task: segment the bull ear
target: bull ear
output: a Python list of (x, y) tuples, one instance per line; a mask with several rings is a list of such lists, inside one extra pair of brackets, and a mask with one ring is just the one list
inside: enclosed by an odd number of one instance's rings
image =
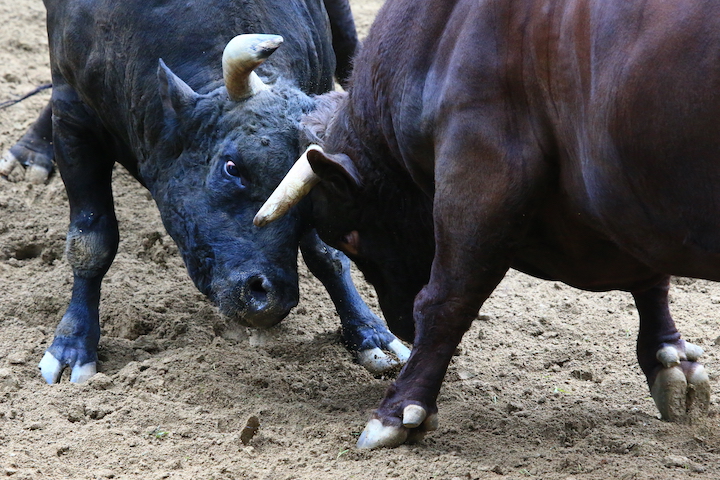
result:
[(354, 191), (361, 187), (362, 183), (362, 179), (360, 174), (350, 157), (342, 153), (336, 154), (331, 154), (318, 150), (309, 150), (307, 154), (308, 162), (315, 173), (322, 179), (322, 183), (328, 187), (333, 187), (340, 192), (349, 193)]
[(184, 111), (194, 107), (199, 95), (181, 79), (172, 72), (162, 59), (159, 59), (158, 76), (160, 87), (160, 95), (166, 120), (175, 119)]

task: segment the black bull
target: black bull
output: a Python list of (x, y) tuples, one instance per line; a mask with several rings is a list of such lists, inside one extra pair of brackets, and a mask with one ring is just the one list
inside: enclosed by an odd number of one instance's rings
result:
[[(640, 319), (636, 354), (662, 418), (681, 421), (707, 412), (711, 389), (708, 376), (697, 360), (703, 350), (682, 340), (668, 309), (669, 274), (720, 280), (720, 10), (714, 1), (573, 0), (508, 2), (496, 0), (388, 0), (378, 15), (355, 63), (348, 95), (331, 94), (318, 102), (326, 104), (305, 120), (309, 139), (317, 143), (290, 171), (303, 173), (294, 191), (302, 193), (312, 187), (313, 220), (322, 239), (348, 253), (374, 285), (390, 329), (414, 343), (414, 352), (372, 417), (358, 443), (359, 447), (393, 446), (437, 427), (437, 393), (453, 353), (481, 306), (510, 267), (592, 291), (616, 289), (632, 292)], [(255, 219), (258, 226), (274, 219), (298, 197), (283, 203), (285, 187), (297, 181), (289, 175)]]
[[(331, 90), (336, 63), (331, 38), (340, 54), (336, 72), (344, 81), (357, 40), (347, 0), (327, 0), (330, 21), (321, 0), (289, 0), (177, 2), (145, 0), (80, 2), (46, 0), (53, 91), (51, 103), (30, 130), (4, 158), (3, 168), (18, 161), (43, 179), (50, 170), (53, 154), (67, 191), (71, 210), (66, 254), (74, 274), (71, 302), (39, 367), (48, 383), (58, 382), (65, 367), (72, 367), (71, 381), (82, 382), (96, 372), (101, 282), (118, 249), (119, 231), (113, 205), (111, 181), (114, 163), (120, 163), (152, 193), (167, 231), (177, 243), (194, 285), (218, 305), (222, 313), (250, 326), (267, 327), (280, 321), (298, 302), (297, 252), (299, 247), (309, 268), (325, 285), (341, 317), (344, 340), (368, 370), (383, 371), (406, 359), (409, 353), (362, 301), (350, 279), (348, 259), (322, 243), (308, 223), (306, 207), (299, 207), (284, 224), (263, 232), (252, 225), (251, 218), (299, 154), (298, 119), (316, 107), (313, 95)], [(384, 355), (382, 350), (393, 352), (399, 359)], [(264, 63), (282, 42), (283, 46)], [(263, 36), (237, 35), (267, 33)]]

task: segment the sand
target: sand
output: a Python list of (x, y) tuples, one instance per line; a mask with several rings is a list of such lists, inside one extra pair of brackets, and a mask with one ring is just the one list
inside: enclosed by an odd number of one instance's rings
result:
[[(708, 419), (690, 427), (660, 421), (634, 354), (639, 319), (629, 293), (589, 293), (511, 272), (483, 308), (453, 360), (439, 398), (440, 428), (421, 443), (391, 450), (359, 451), (353, 446), (372, 409), (381, 398), (390, 379), (374, 377), (358, 365), (340, 342), (337, 314), (320, 284), (301, 266), (301, 303), (279, 327), (258, 333), (230, 323), (194, 288), (148, 194), (119, 167), (115, 172), (114, 189), (121, 234), (120, 250), (104, 282), (101, 314), (100, 373), (86, 384), (45, 385), (36, 367), (69, 300), (72, 273), (63, 253), (69, 208), (61, 179), (56, 175), (45, 186), (28, 184), (19, 170), (0, 185), (0, 476), (16, 479), (346, 479), (679, 479), (720, 479), (720, 361), (720, 285), (703, 281), (675, 279), (671, 290), (673, 314), (685, 338), (705, 348), (704, 362), (711, 375), (712, 403)], [(0, 0), (0, 100), (11, 98), (50, 80), (42, 3), (36, 0)], [(45, 92), (0, 112), (0, 149), (6, 150), (23, 134), (50, 96)], [(381, 1), (354, 1), (353, 6), (360, 32), (364, 35)], [(256, 436), (244, 444), (240, 433), (252, 415), (261, 421)], [(357, 276), (358, 287), (376, 310), (373, 291)]]

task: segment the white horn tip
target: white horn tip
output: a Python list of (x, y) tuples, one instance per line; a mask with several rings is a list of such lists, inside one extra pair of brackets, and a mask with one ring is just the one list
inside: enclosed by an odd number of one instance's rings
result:
[(269, 223), (271, 223), (275, 218), (273, 217), (274, 209), (269, 207), (267, 208), (263, 207), (256, 215), (253, 220), (253, 224), (258, 227), (263, 227)]
[(243, 34), (235, 37), (229, 41), (224, 50), (224, 56), (227, 61), (231, 57), (238, 57), (249, 60), (252, 59), (256, 61), (265, 59), (277, 49), (284, 41), (283, 37), (279, 35), (267, 34)]

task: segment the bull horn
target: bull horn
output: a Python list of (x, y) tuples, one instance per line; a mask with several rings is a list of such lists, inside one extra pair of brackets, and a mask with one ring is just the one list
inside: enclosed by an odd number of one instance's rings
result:
[(254, 34), (243, 34), (235, 37), (227, 44), (224, 50), (222, 59), (223, 75), (225, 84), (228, 94), (232, 100), (237, 101), (243, 100), (256, 94), (260, 91), (268, 88), (253, 70), (266, 60), (280, 45), (283, 41), (283, 37), (276, 35)]
[(255, 216), (253, 221), (254, 225), (261, 227), (281, 217), (309, 193), (314, 186), (320, 181), (320, 177), (314, 173), (308, 161), (307, 154), (310, 150), (316, 150), (322, 153), (322, 147), (312, 144), (306, 150), (296, 162)]

